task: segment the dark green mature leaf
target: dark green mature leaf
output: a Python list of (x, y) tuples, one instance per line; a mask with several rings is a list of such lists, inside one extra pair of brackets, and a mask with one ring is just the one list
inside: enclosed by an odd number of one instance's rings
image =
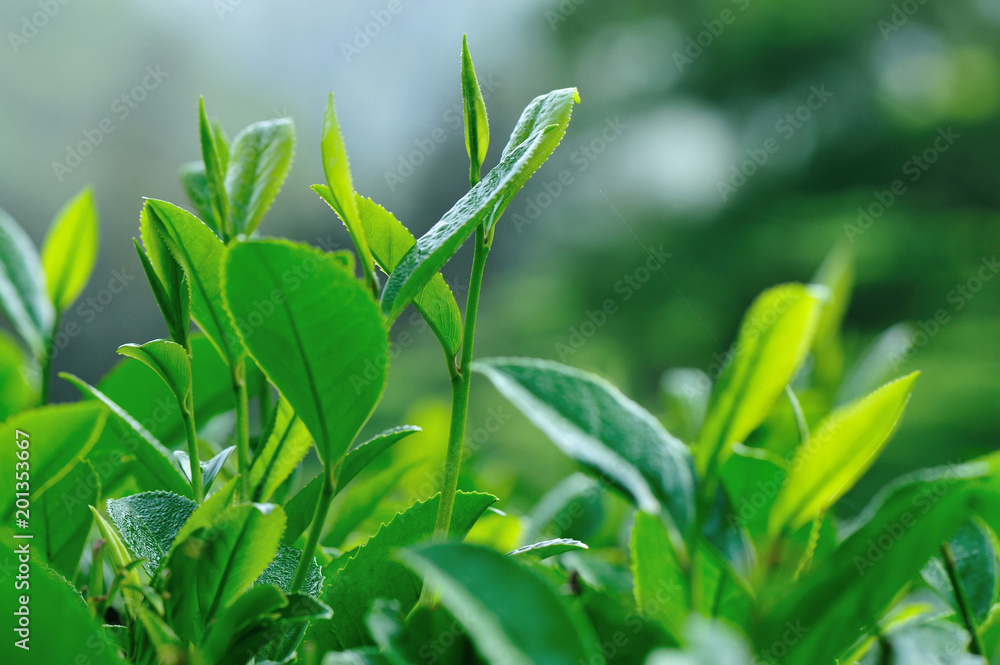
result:
[(46, 289), (45, 275), (37, 251), (28, 235), (6, 212), (0, 209), (0, 308), (36, 358), (44, 354), (55, 324), (55, 311)]
[[(133, 243), (139, 257), (144, 272), (172, 339), (186, 348), (189, 344), (190, 308), (190, 291), (186, 278), (182, 276), (180, 284), (174, 293), (170, 293), (163, 284), (138, 240), (133, 239)], [(170, 262), (176, 266), (176, 262), (170, 256)]]
[[(406, 613), (415, 604), (421, 591), (420, 579), (392, 558), (395, 550), (417, 544), (433, 534), (440, 494), (432, 498), (414, 505), (394, 518), (354, 552), (327, 586), (323, 600), (333, 608), (334, 616), (330, 621), (317, 624), (310, 633), (324, 649), (343, 649), (372, 643), (363, 621), (376, 598), (396, 599)], [(457, 539), (463, 537), (487, 508), (498, 499), (488, 494), (459, 492), (456, 496), (450, 531)]]
[(64, 311), (76, 300), (88, 282), (97, 258), (99, 239), (99, 223), (92, 190), (86, 188), (64, 206), (56, 216), (43, 245), (41, 259), (46, 278), (49, 296), (57, 311)]
[(703, 475), (710, 469), (718, 470), (731, 453), (731, 444), (745, 441), (747, 436), (759, 426), (794, 374), (809, 349), (820, 314), (826, 289), (795, 284), (786, 284), (767, 290), (756, 299), (744, 317), (736, 342), (730, 350), (727, 366), (715, 385), (695, 453), (696, 466)]
[[(15, 621), (8, 620), (3, 651), (5, 663), (76, 663), (83, 653), (90, 665), (117, 665), (121, 663), (114, 648), (105, 638), (99, 625), (91, 619), (90, 613), (80, 594), (64, 579), (47, 567), (37, 556), (38, 550), (30, 546), (30, 616), (37, 621), (30, 626), (30, 639), (25, 643), (31, 651), (21, 651), (14, 643), (23, 638), (14, 631)], [(0, 537), (0, 567), (12, 573), (18, 569), (20, 554), (18, 550), (26, 541), (15, 541), (6, 534)], [(20, 593), (13, 592), (14, 580), (10, 577), (8, 591), (3, 594), (3, 612), (6, 617), (12, 617), (19, 604)], [(52, 622), (52, 631), (41, 630), (45, 622)]]
[(487, 155), (489, 143), (489, 127), (485, 104), (468, 47), (467, 38), (463, 34), (461, 79), (462, 83), (463, 109), (465, 132), (465, 142), (471, 165), (470, 174), (470, 179), (473, 185), (479, 181), (480, 169)]
[(101, 492), (101, 482), (94, 469), (87, 461), (75, 465), (50, 491), (32, 506), (33, 546), (44, 552), (44, 558), (55, 571), (68, 579), (74, 579), (93, 521), (89, 506), (97, 503)]
[[(762, 599), (762, 621), (754, 638), (759, 650), (778, 644), (788, 647), (784, 665), (807, 665), (832, 661), (851, 646), (876, 617), (880, 617), (900, 591), (909, 584), (939, 547), (969, 515), (972, 492), (990, 470), (989, 464), (976, 463), (946, 469), (928, 470), (901, 479), (883, 489), (856, 520), (844, 528), (845, 540), (829, 556), (815, 562), (810, 570), (793, 587), (768, 590), (772, 597)], [(796, 627), (794, 644), (782, 637), (791, 627)]]
[[(300, 550), (281, 544), (273, 560), (264, 571), (254, 584), (259, 585), (273, 585), (279, 587), (287, 593), (291, 593), (291, 586), (294, 579), (294, 574), (303, 554)], [(322, 570), (313, 558), (301, 589), (302, 593), (317, 597), (321, 594), (324, 578)]]
[(330, 197), (328, 202), (345, 225), (356, 248), (367, 280), (373, 280), (373, 259), (359, 215), (355, 198), (355, 193), (346, 149), (340, 130), (335, 108), (334, 95), (330, 92), (323, 120), (321, 149), (324, 172), (329, 187)]
[[(416, 243), (416, 239), (391, 213), (369, 199), (356, 195), (357, 206), (367, 242), (377, 264), (385, 274), (390, 275), (405, 255)], [(450, 289), (440, 272), (418, 293), (413, 302), (414, 306), (440, 341), (449, 357), (457, 355), (461, 345), (463, 327), (461, 313)], [(326, 185), (315, 185), (311, 188), (330, 206), (335, 209), (331, 191)]]
[(543, 559), (576, 550), (585, 550), (589, 547), (584, 543), (575, 539), (563, 538), (557, 538), (520, 547), (508, 553), (508, 556), (522, 556), (533, 557), (539, 559)]
[(225, 181), (234, 233), (249, 235), (255, 230), (264, 215), (271, 206), (290, 170), (295, 149), (295, 132), (293, 122), (289, 117), (252, 124), (239, 133), (234, 140), (231, 151)]
[(786, 460), (763, 449), (747, 447), (737, 443), (733, 448), (733, 454), (723, 466), (720, 474), (723, 486), (731, 497), (735, 516), (752, 534), (761, 535), (766, 532), (771, 509), (788, 474), (788, 464)]
[(677, 641), (683, 640), (683, 630), (691, 610), (690, 603), (691, 593), (687, 573), (677, 554), (669, 533), (658, 516), (637, 512), (631, 538), (632, 570), (636, 603), (643, 615), (660, 622)]
[(274, 417), (266, 440), (253, 461), (250, 472), (250, 485), (253, 489), (254, 501), (268, 501), (308, 453), (312, 446), (313, 437), (284, 397), (280, 397), (274, 411)]
[[(162, 239), (173, 257), (183, 269), (191, 288), (191, 316), (230, 366), (242, 358), (243, 350), (236, 332), (223, 306), (221, 265), (226, 246), (205, 224), (185, 210), (164, 201), (148, 199), (145, 205), (152, 226)], [(161, 273), (165, 268), (154, 254), (150, 254), (150, 260), (157, 271)]]
[(692, 524), (694, 512), (694, 480), (688, 448), (668, 433), (655, 418), (600, 377), (548, 361), (500, 358), (479, 361), (473, 364), (473, 370), (483, 374), (566, 454), (627, 493), (641, 510), (655, 514), (663, 507), (682, 534)]
[(71, 374), (61, 372), (59, 376), (72, 383), (84, 397), (91, 397), (107, 407), (111, 415), (108, 428), (113, 434), (104, 433), (95, 445), (94, 452), (110, 460), (117, 460), (120, 464), (124, 455), (133, 456), (152, 475), (159, 487), (163, 487), (172, 492), (187, 496), (191, 496), (191, 488), (183, 479), (178, 470), (170, 460), (170, 451), (149, 431), (118, 404), (103, 392)]
[(470, 235), (482, 224), (489, 231), (525, 183), (553, 152), (565, 133), (573, 106), (579, 99), (576, 89), (566, 89), (551, 92), (534, 100), (524, 111), (498, 165), (489, 172), (484, 179), (457, 202), (416, 244), (403, 258), (392, 273), (383, 291), (380, 302), (382, 310), (390, 321), (395, 319), (454, 254)]
[(222, 234), (221, 226), (216, 218), (212, 207), (211, 196), (204, 164), (201, 160), (182, 164), (178, 173), (182, 186), (189, 198), (199, 218), (207, 224), (220, 238)]
[(791, 463), (791, 470), (774, 504), (769, 521), (769, 531), (776, 533), (786, 526), (795, 529), (820, 514), (836, 502), (871, 466), (893, 432), (911, 395), (918, 373), (913, 373), (887, 385), (868, 396), (829, 415), (810, 436), (808, 444), (800, 447)]
[(478, 546), (455, 544), (437, 544), (400, 551), (401, 560), (424, 577), (427, 584), (437, 592), (441, 602), (462, 624), (487, 662), (496, 665), (532, 665), (538, 663), (550, 665), (577, 665), (588, 662), (596, 655), (596, 640), (583, 619), (538, 575), (498, 552)]
[(166, 564), (172, 572), (166, 583), (170, 594), (166, 605), (168, 618), (181, 634), (206, 624), (239, 597), (264, 571), (273, 559), (278, 549), (286, 518), (281, 508), (272, 504), (246, 504), (229, 508), (218, 514), (209, 527), (199, 526), (184, 539), (176, 541)]
[[(235, 320), (247, 322), (239, 331), (253, 358), (295, 410), (314, 437), (320, 457), (330, 465), (341, 459), (382, 395), (389, 359), (386, 327), (371, 296), (336, 257), (305, 246), (282, 241), (254, 241), (237, 244), (229, 250), (225, 264), (227, 305)], [(262, 299), (274, 306), (266, 318), (257, 310)], [(299, 274), (294, 284), (287, 281), (287, 275)], [(274, 292), (284, 294), (277, 302), (271, 302)]]
[(209, 196), (214, 217), (222, 234), (222, 239), (228, 239), (229, 233), (229, 203), (224, 181), (227, 167), (220, 157), (228, 154), (228, 149), (225, 145), (225, 141), (216, 136), (206, 114), (203, 98), (199, 98), (199, 131), (203, 163), (205, 167)]
[(6, 420), (11, 414), (16, 413), (35, 402), (37, 390), (36, 382), (29, 368), (29, 360), (16, 340), (0, 329), (0, 420)]
[[(976, 520), (969, 520), (961, 524), (949, 544), (956, 568), (962, 602), (967, 603), (974, 620), (981, 625), (986, 620), (992, 608), (998, 585), (998, 561), (996, 539), (987, 526)], [(959, 598), (941, 557), (934, 557), (921, 572), (923, 579), (957, 612), (961, 612)]]
[(373, 461), (384, 452), (406, 437), (421, 431), (421, 428), (407, 425), (397, 427), (387, 430), (360, 444), (350, 449), (341, 466), (338, 478), (338, 485), (345, 486), (352, 480)]
[(193, 412), (193, 389), (191, 361), (186, 349), (173, 341), (165, 340), (155, 340), (141, 345), (133, 344), (124, 344), (117, 349), (119, 354), (136, 359), (151, 369), (164, 381), (183, 408), (190, 413)]
[(170, 492), (156, 491), (131, 495), (118, 500), (112, 499), (107, 500), (107, 512), (131, 552), (138, 558), (143, 559), (143, 566), (151, 576), (155, 573), (168, 556), (175, 538), (185, 522), (198, 506), (192, 500)]
[(31, 481), (31, 500), (36, 500), (57, 483), (91, 450), (104, 428), (108, 413), (102, 405), (94, 403), (77, 403), (41, 407), (12, 416), (0, 428), (0, 435), (5, 443), (0, 449), (0, 468), (7, 469), (8, 473), (0, 474), (0, 516), (6, 516), (12, 511), (15, 499), (14, 483), (16, 470), (24, 470), (15, 466), (16, 462), (25, 460), (17, 456), (17, 451), (24, 450), (15, 443), (27, 438)]

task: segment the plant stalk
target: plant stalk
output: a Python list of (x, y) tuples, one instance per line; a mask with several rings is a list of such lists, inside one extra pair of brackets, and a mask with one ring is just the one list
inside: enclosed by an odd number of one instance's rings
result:
[(185, 427), (189, 459), (189, 463), (192, 487), (194, 491), (196, 503), (200, 504), (203, 502), (204, 496), (196, 429), (193, 415), (187, 407), (182, 404), (181, 412)]
[(247, 503), (250, 499), (249, 475), (250, 467), (249, 444), (248, 399), (243, 359), (235, 362), (231, 367), (232, 384), (236, 400), (236, 436), (238, 471), (240, 478), (239, 484), (241, 501)]
[(314, 557), (315, 550), (333, 498), (335, 494), (337, 481), (337, 464), (329, 464), (324, 467), (324, 480), (321, 489), (305, 546), (291, 586), (291, 591), (295, 593), (301, 590), (308, 572), (310, 564)]
[(440, 541), (448, 538), (462, 458), (470, 392), (471, 376), (470, 365), (472, 358), (479, 299), (485, 265), (490, 249), (484, 229), (481, 225), (476, 229), (474, 256), (466, 308), (460, 364), (452, 374), (452, 416), (445, 465), (445, 471), (435, 528), (435, 538)]
[(985, 655), (986, 652), (974, 618), (973, 613), (961, 582), (953, 552), (948, 541), (941, 544), (942, 557), (947, 574), (952, 586), (962, 621), (971, 638), (969, 648), (972, 655)]
[(51, 338), (45, 342), (44, 356), (40, 360), (41, 382), (40, 403), (43, 406), (48, 404), (50, 390), (52, 370), (52, 364), (55, 348), (55, 341), (59, 329), (61, 316), (57, 311), (53, 325)]

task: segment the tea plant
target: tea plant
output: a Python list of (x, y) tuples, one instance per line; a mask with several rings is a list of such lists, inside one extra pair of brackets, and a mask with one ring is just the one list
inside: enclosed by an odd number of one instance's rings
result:
[[(0, 214), (0, 304), (28, 351), (2, 336), (3, 563), (30, 562), (30, 609), (37, 621), (58, 621), (58, 639), (16, 621), (18, 644), (4, 641), (4, 662), (169, 663), (545, 663), (985, 663), (999, 648), (997, 531), (1000, 515), (994, 457), (910, 475), (885, 487), (859, 516), (841, 520), (835, 505), (879, 457), (903, 413), (918, 375), (893, 376), (907, 336), (893, 327), (850, 367), (839, 332), (853, 283), (851, 258), (835, 250), (810, 284), (785, 284), (766, 291), (751, 305), (720, 371), (672, 370), (664, 376), (666, 425), (600, 377), (550, 361), (518, 358), (472, 359), (479, 295), (495, 231), (506, 206), (560, 143), (579, 98), (575, 89), (556, 90), (533, 100), (521, 115), (496, 165), (482, 176), (490, 139), (487, 115), (467, 46), (463, 43), (461, 74), (470, 190), (419, 240), (392, 213), (355, 191), (331, 93), (321, 129), (324, 183), (312, 187), (345, 225), (356, 251), (324, 251), (257, 232), (291, 168), (296, 133), (288, 118), (252, 124), (231, 140), (199, 105), (201, 159), (180, 170), (195, 213), (155, 198), (143, 201), (136, 249), (170, 338), (121, 346), (124, 361), (96, 385), (63, 373), (85, 398), (74, 404), (45, 405), (59, 317), (82, 292), (97, 255), (97, 217), (89, 191), (61, 211), (40, 258), (19, 226)], [(400, 425), (359, 444), (358, 435), (379, 403), (388, 375), (390, 326), (411, 303), (440, 342), (452, 388), (451, 420), (440, 490), (365, 531), (385, 491), (401, 476), (391, 466), (369, 485), (370, 464), (419, 429)], [(458, 490), (472, 375), (479, 372), (582, 471), (559, 482), (517, 526), (516, 549), (489, 547), (491, 494)], [(464, 316), (439, 270), (470, 239), (473, 259)], [(310, 481), (297, 478), (314, 446), (323, 469)], [(251, 437), (251, 398), (261, 414), (261, 432)], [(474, 528), (478, 544), (462, 544)]]

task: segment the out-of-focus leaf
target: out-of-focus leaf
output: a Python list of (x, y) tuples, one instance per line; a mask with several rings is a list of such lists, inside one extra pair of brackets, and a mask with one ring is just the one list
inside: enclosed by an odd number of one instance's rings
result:
[(700, 473), (717, 472), (731, 453), (731, 444), (742, 441), (759, 426), (792, 377), (810, 347), (822, 306), (825, 289), (797, 284), (786, 284), (767, 290), (756, 299), (745, 315), (736, 342), (730, 350), (727, 365), (715, 385), (695, 452), (695, 460)]
[(203, 98), (199, 98), (199, 130), (203, 164), (205, 168), (210, 202), (214, 217), (222, 234), (223, 239), (228, 240), (229, 232), (229, 203), (224, 181), (227, 167), (222, 162), (221, 155), (228, 155), (228, 149), (225, 145), (225, 141), (216, 136), (206, 114)]
[[(257, 327), (241, 326), (241, 335), (253, 358), (298, 414), (316, 441), (318, 453), (327, 464), (336, 464), (346, 452), (380, 398), (386, 379), (389, 358), (387, 331), (373, 298), (336, 257), (305, 246), (283, 241), (251, 241), (232, 246), (225, 263), (227, 305), (235, 321), (251, 321), (251, 315), (264, 319)], [(284, 295), (266, 318), (257, 309), (261, 299), (269, 300), (276, 289)], [(298, 270), (302, 275), (296, 285), (287, 284), (282, 277)]]
[(20, 411), (34, 402), (37, 391), (36, 383), (28, 367), (29, 360), (25, 355), (18, 343), (4, 332), (0, 330), (0, 420), (5, 420), (11, 415)]
[(646, 616), (659, 621), (677, 641), (683, 640), (683, 629), (690, 612), (690, 587), (685, 569), (678, 557), (670, 536), (659, 516), (637, 512), (631, 539), (631, 555), (636, 603), (640, 611)]
[[(210, 460), (199, 462), (202, 472), (202, 482), (203, 490), (206, 494), (210, 489), (214, 481), (224, 466), (231, 454), (236, 450), (236, 446), (229, 446), (213, 456)], [(190, 458), (187, 452), (182, 450), (173, 451), (174, 458), (177, 460), (182, 472), (189, 482), (192, 480), (191, 475)]]
[(923, 579), (961, 615), (962, 611), (959, 600), (966, 605), (975, 622), (982, 624), (989, 615), (996, 597), (998, 584), (998, 562), (995, 537), (986, 526), (975, 520), (968, 520), (961, 525), (949, 543), (960, 587), (960, 595), (957, 595), (949, 574), (941, 557), (934, 557), (921, 572)]
[(861, 476), (873, 463), (893, 432), (909, 399), (918, 374), (914, 373), (889, 384), (861, 400), (834, 412), (820, 423), (815, 432), (810, 435), (808, 444), (800, 447), (790, 465), (790, 473), (775, 502), (769, 520), (769, 530), (774, 534), (786, 526), (795, 529), (833, 505)]
[(70, 580), (76, 576), (82, 553), (94, 519), (88, 506), (97, 504), (101, 490), (100, 480), (90, 464), (85, 461), (75, 465), (41, 500), (32, 506), (33, 528), (34, 535), (33, 546), (44, 552), (44, 558), (55, 571)]
[(890, 380), (895, 375), (912, 346), (912, 325), (900, 322), (885, 331), (864, 351), (862, 355), (847, 372), (836, 395), (834, 402), (837, 406), (856, 400), (873, 391)]
[(36, 249), (28, 235), (6, 212), (0, 209), (0, 308), (36, 358), (44, 355), (49, 340), (54, 332), (55, 310), (48, 294), (44, 272)]
[(628, 494), (640, 509), (655, 514), (663, 507), (683, 534), (691, 524), (694, 512), (694, 480), (688, 448), (667, 432), (654, 417), (599, 377), (549, 361), (503, 358), (477, 361), (472, 369), (483, 374), (566, 454)]
[(204, 164), (200, 161), (194, 161), (183, 164), (179, 170), (179, 176), (182, 186), (191, 202), (199, 218), (220, 237), (222, 233), (221, 227), (212, 208), (211, 195)]
[(707, 409), (712, 383), (710, 378), (701, 370), (686, 368), (671, 369), (664, 374), (661, 380), (661, 387), (666, 400), (670, 421), (667, 426), (677, 426), (677, 434), (684, 440), (694, 442), (703, 423)]
[(276, 197), (290, 170), (295, 148), (295, 134), (293, 122), (289, 117), (252, 124), (239, 133), (232, 144), (225, 180), (225, 186), (229, 198), (231, 219), (234, 233), (249, 236), (256, 228)]
[(384, 452), (406, 437), (421, 431), (420, 427), (410, 426), (399, 426), (383, 432), (368, 440), (350, 449), (341, 466), (338, 478), (338, 485), (345, 486), (352, 480), (373, 461)]
[(566, 538), (560, 538), (543, 541), (520, 547), (508, 553), (508, 556), (521, 556), (532, 557), (538, 559), (545, 559), (575, 550), (585, 550), (589, 547), (584, 543), (577, 540)]
[(56, 216), (43, 245), (41, 259), (51, 300), (57, 311), (65, 311), (79, 296), (87, 284), (96, 261), (99, 241), (99, 223), (92, 191), (88, 187), (67, 203)]
[(403, 258), (392, 273), (382, 293), (380, 305), (388, 320), (393, 321), (457, 251), (469, 236), (482, 224), (489, 231), (524, 184), (552, 153), (565, 134), (574, 103), (580, 101), (576, 89), (565, 89), (551, 92), (534, 100), (524, 111), (498, 164), (426, 233)]

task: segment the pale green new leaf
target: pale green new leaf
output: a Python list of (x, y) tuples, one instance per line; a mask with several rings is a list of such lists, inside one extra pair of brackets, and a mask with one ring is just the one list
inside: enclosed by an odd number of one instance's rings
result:
[(587, 545), (580, 541), (568, 538), (558, 538), (539, 542), (524, 546), (508, 552), (508, 556), (523, 556), (538, 559), (545, 559), (572, 551), (585, 550), (589, 549)]
[[(236, 450), (236, 446), (229, 446), (218, 453), (207, 461), (199, 462), (202, 473), (202, 485), (204, 493), (208, 493), (216, 478), (233, 452)], [(181, 449), (173, 452), (174, 457), (178, 462), (182, 472), (189, 482), (192, 482), (190, 460), (189, 454)]]
[(165, 340), (155, 340), (141, 345), (133, 344), (125, 344), (118, 348), (118, 354), (136, 359), (154, 371), (168, 386), (178, 401), (189, 413), (193, 411), (193, 390), (191, 361), (186, 349), (173, 341)]
[(183, 164), (179, 170), (179, 176), (182, 186), (191, 202), (199, 218), (209, 226), (220, 238), (223, 232), (212, 208), (211, 196), (204, 164), (202, 161), (194, 161)]
[(251, 235), (275, 199), (290, 170), (295, 149), (295, 134), (293, 122), (289, 117), (252, 124), (239, 133), (234, 140), (229, 158), (225, 182), (225, 187), (228, 194), (234, 234)]
[(772, 509), (769, 521), (769, 532), (776, 533), (786, 526), (795, 529), (822, 513), (844, 495), (874, 462), (894, 431), (912, 392), (918, 373), (914, 373), (884, 386), (867, 397), (835, 411), (822, 421), (811, 435), (808, 444), (798, 449), (790, 465), (790, 472)]
[(479, 181), (480, 169), (487, 155), (489, 142), (489, 127), (485, 104), (468, 47), (467, 38), (463, 34), (461, 79), (462, 83), (463, 109), (465, 132), (465, 141), (467, 152), (470, 158), (470, 179), (473, 185)]
[(761, 424), (774, 403), (781, 395), (810, 348), (826, 292), (826, 288), (787, 284), (769, 289), (757, 298), (745, 315), (736, 341), (729, 353), (728, 364), (715, 385), (695, 453), (696, 466), (701, 473), (713, 476), (731, 453), (731, 444), (744, 443), (748, 435)]
[(217, 139), (212, 127), (208, 120), (205, 110), (203, 98), (199, 98), (199, 132), (203, 162), (205, 169), (210, 202), (214, 217), (222, 234), (222, 239), (228, 239), (229, 233), (229, 203), (225, 183), (226, 168), (220, 156), (227, 154), (224, 140)]
[(551, 92), (534, 100), (524, 112), (498, 165), (489, 172), (484, 179), (459, 200), (416, 244), (403, 258), (391, 275), (382, 293), (380, 302), (382, 310), (390, 321), (396, 318), (481, 224), (489, 231), (521, 188), (553, 152), (565, 133), (573, 106), (579, 99), (576, 89), (565, 89)]
[(250, 472), (250, 487), (254, 488), (252, 493), (255, 501), (269, 501), (273, 494), (295, 469), (312, 447), (313, 439), (303, 422), (295, 413), (289, 402), (282, 396), (275, 407), (273, 422), (264, 444), (253, 461)]
[(596, 641), (586, 627), (585, 619), (577, 614), (542, 577), (498, 552), (478, 546), (455, 544), (436, 544), (401, 551), (398, 556), (409, 566), (424, 576), (426, 583), (438, 594), (440, 601), (462, 624), (486, 661), (492, 665), (576, 665), (589, 662), (595, 656)]
[[(228, 252), (225, 267), (226, 302), (234, 320), (251, 321), (251, 314), (262, 319), (257, 327), (241, 327), (241, 334), (253, 358), (290, 404), (312, 434), (321, 458), (328, 464), (339, 462), (378, 402), (385, 383), (389, 358), (387, 331), (373, 298), (336, 256), (285, 241), (250, 241), (233, 246)], [(284, 294), (268, 317), (260, 316), (257, 308), (260, 300), (269, 300), (276, 291)], [(283, 277), (298, 270), (302, 275), (297, 284), (288, 284)]]
[(66, 204), (56, 216), (43, 245), (41, 259), (46, 278), (49, 296), (57, 311), (65, 311), (79, 296), (88, 282), (97, 258), (99, 239), (99, 228), (97, 212), (92, 192), (88, 187)]
[(606, 480), (624, 490), (641, 510), (655, 514), (663, 507), (668, 512), (676, 527), (683, 533), (693, 523), (695, 482), (688, 448), (666, 431), (654, 417), (602, 378), (551, 361), (500, 358), (479, 361), (473, 364), (473, 370), (483, 374), (566, 454)]
[(47, 291), (45, 276), (37, 251), (28, 235), (6, 212), (0, 209), (0, 308), (34, 355), (39, 358), (44, 354), (55, 324), (55, 311)]

